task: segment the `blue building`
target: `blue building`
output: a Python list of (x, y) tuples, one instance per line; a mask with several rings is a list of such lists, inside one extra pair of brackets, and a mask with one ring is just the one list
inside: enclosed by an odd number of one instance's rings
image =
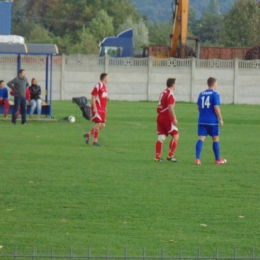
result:
[(0, 20), (1, 18), (0, 27), (0, 35), (10, 35), (11, 33), (11, 10), (12, 6), (11, 2), (0, 2)]

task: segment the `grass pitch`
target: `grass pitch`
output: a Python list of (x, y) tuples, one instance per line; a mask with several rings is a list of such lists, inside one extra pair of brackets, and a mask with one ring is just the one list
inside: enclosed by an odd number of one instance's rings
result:
[[(229, 162), (225, 165), (215, 165), (210, 138), (206, 139), (202, 155), (202, 165), (198, 166), (194, 165), (195, 144), (197, 139), (197, 109), (195, 104), (177, 103), (176, 112), (179, 122), (180, 140), (176, 155), (180, 163), (154, 163), (156, 132), (156, 102), (109, 102), (106, 128), (101, 131), (99, 141), (101, 147), (86, 146), (82, 135), (94, 125), (82, 117), (76, 106), (69, 101), (54, 102), (53, 113), (61, 120), (57, 122), (43, 122), (31, 121), (24, 127), (19, 122), (14, 126), (8, 121), (0, 121), (1, 131), (0, 139), (1, 149), (0, 212), (0, 243), (3, 247), (0, 253), (9, 253), (13, 251), (13, 246), (17, 244), (19, 252), (31, 252), (31, 245), (36, 245), (38, 252), (45, 253), (50, 252), (50, 247), (54, 245), (56, 253), (67, 253), (70, 245), (77, 254), (86, 254), (88, 245), (92, 247), (92, 253), (104, 254), (107, 246), (110, 250), (110, 254), (123, 255), (123, 248), (127, 246), (129, 255), (141, 255), (141, 249), (145, 246), (147, 255), (160, 255), (163, 246), (167, 254), (178, 254), (179, 248), (183, 247), (183, 255), (195, 255), (199, 246), (203, 255), (213, 255), (217, 246), (221, 255), (233, 255), (233, 247), (237, 247), (237, 255), (249, 255), (252, 247), (258, 248), (255, 253), (259, 255), (260, 227), (260, 194), (259, 190), (260, 182), (259, 136), (260, 128), (259, 106), (235, 105), (221, 105), (224, 122), (220, 137), (221, 153)], [(76, 116), (76, 122), (72, 124), (61, 119), (70, 115)], [(167, 157), (169, 137), (163, 148), (163, 158)]]

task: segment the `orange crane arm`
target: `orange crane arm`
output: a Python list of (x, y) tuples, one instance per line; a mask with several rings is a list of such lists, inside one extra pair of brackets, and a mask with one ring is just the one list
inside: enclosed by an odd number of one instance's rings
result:
[(188, 31), (188, 22), (189, 4), (189, 0), (175, 0), (176, 5), (174, 19), (173, 30), (170, 49), (170, 57), (178, 57), (178, 45), (180, 39), (180, 41), (181, 58), (185, 58), (185, 47), (187, 43)]

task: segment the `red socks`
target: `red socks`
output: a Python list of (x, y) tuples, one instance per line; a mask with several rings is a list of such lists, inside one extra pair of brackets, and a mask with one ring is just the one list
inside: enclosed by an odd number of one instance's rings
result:
[(89, 136), (94, 134), (94, 128), (86, 134), (86, 137), (90, 138), (91, 137)]
[(177, 140), (173, 138), (172, 139), (170, 142), (169, 147), (169, 152), (168, 157), (173, 157), (178, 144), (178, 140)]
[(156, 143), (156, 159), (160, 159), (161, 158), (162, 148), (162, 144), (163, 146), (162, 142), (158, 141)]
[(99, 133), (99, 129), (93, 129), (94, 131), (94, 140), (93, 144), (97, 143)]

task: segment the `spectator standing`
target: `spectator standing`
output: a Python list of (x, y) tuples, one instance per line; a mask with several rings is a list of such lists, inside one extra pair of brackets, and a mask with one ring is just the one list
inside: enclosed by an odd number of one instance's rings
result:
[(40, 97), (41, 93), (41, 88), (38, 84), (37, 80), (34, 77), (31, 81), (31, 86), (29, 87), (30, 95), (30, 103), (31, 107), (30, 112), (30, 116), (28, 116), (32, 119), (33, 118), (33, 114), (37, 106), (37, 117), (39, 120), (41, 113), (42, 105), (42, 101)]
[(21, 123), (24, 124), (26, 124), (26, 90), (29, 85), (27, 78), (24, 76), (26, 75), (25, 70), (21, 69), (18, 72), (18, 76), (9, 82), (7, 84), (8, 87), (15, 91), (14, 94), (14, 107), (12, 115), (12, 123), (15, 124), (16, 124), (16, 115), (18, 111), (19, 106), (21, 107), (21, 111), (22, 119)]

